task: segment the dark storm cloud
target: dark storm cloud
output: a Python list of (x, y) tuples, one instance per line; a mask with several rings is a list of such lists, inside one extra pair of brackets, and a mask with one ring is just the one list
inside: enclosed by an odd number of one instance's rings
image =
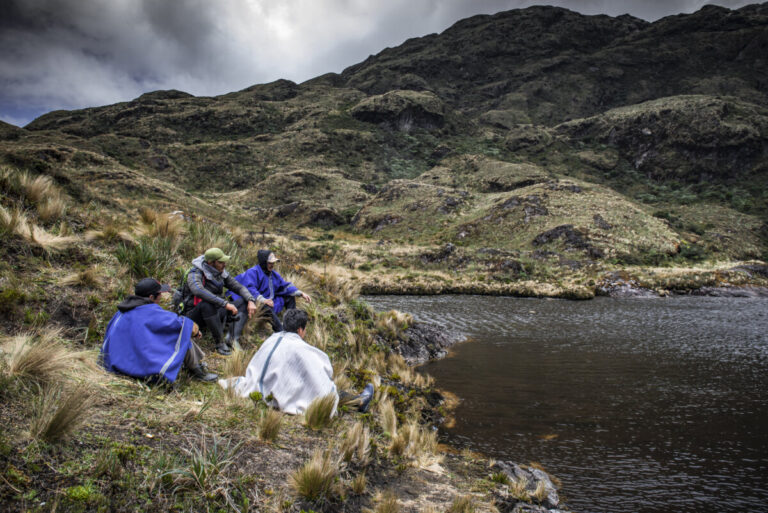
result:
[[(388, 46), (396, 46), (408, 38), (442, 31), (463, 17), (546, 3), (568, 8), (586, 14), (604, 13), (614, 16), (626, 13), (649, 20), (682, 12), (693, 12), (706, 4), (702, 1), (620, 0), (532, 1), (520, 0), (162, 0), (5, 0), (0, 25), (0, 119), (20, 125), (51, 109), (71, 109), (130, 100), (149, 90), (177, 88), (197, 95), (220, 94), (280, 78), (302, 81), (330, 71), (337, 72)], [(743, 7), (748, 1), (718, 2), (731, 8)]]

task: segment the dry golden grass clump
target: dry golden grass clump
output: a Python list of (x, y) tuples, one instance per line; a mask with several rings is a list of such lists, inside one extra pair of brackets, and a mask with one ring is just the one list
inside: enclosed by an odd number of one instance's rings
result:
[(361, 472), (352, 479), (350, 483), (350, 487), (352, 492), (357, 495), (361, 495), (365, 492), (367, 485), (367, 480), (365, 472)]
[(177, 216), (169, 214), (161, 214), (151, 209), (145, 207), (140, 210), (140, 221), (138, 230), (141, 234), (151, 238), (162, 237), (170, 240), (177, 241), (185, 234), (185, 227), (183, 219)]
[(21, 379), (23, 382), (43, 384), (56, 382), (75, 370), (78, 360), (78, 355), (67, 349), (61, 341), (61, 331), (49, 329), (35, 334), (23, 334), (7, 339), (3, 345), (3, 354), (6, 360), (5, 371), (9, 377)]
[(38, 216), (40, 220), (46, 223), (55, 221), (64, 216), (66, 212), (67, 206), (65, 199), (61, 196), (53, 196), (48, 198), (45, 202), (39, 204), (37, 207)]
[(61, 251), (70, 247), (77, 241), (77, 238), (72, 236), (62, 236), (51, 234), (41, 227), (30, 221), (22, 210), (17, 207), (9, 211), (0, 205), (0, 232), (19, 237), (27, 243), (37, 246), (47, 252), (52, 252)]
[(450, 507), (448, 508), (447, 513), (474, 513), (476, 509), (472, 496), (468, 495), (464, 495), (455, 497)]
[(349, 272), (345, 268), (334, 265), (329, 265), (323, 266), (314, 264), (307, 267), (312, 272), (308, 274), (308, 280), (312, 281), (318, 290), (326, 293), (333, 304), (337, 304), (348, 301), (355, 298), (359, 295), (360, 285), (351, 279)]
[(60, 386), (52, 386), (41, 392), (33, 402), (30, 434), (33, 439), (54, 442), (60, 440), (71, 433), (88, 419), (87, 413), (93, 404), (93, 394), (85, 386), (81, 385), (65, 393)]
[(413, 319), (412, 315), (395, 310), (380, 313), (376, 317), (375, 326), (378, 333), (384, 337), (391, 340), (395, 340), (407, 329), (413, 324)]
[(379, 492), (374, 496), (373, 500), (376, 505), (374, 510), (367, 509), (363, 510), (367, 513), (398, 513), (401, 511), (401, 507), (396, 495), (393, 491), (389, 490), (383, 492)]
[(530, 494), (527, 489), (528, 485), (528, 480), (522, 476), (518, 478), (513, 480), (512, 479), (509, 485), (509, 491), (510, 495), (519, 500), (526, 501), (530, 501)]
[(366, 466), (370, 461), (370, 452), (371, 448), (370, 443), (370, 431), (362, 422), (358, 421), (347, 431), (346, 435), (341, 444), (340, 449), (342, 460), (348, 463), (354, 462), (361, 466)]
[(132, 244), (136, 241), (130, 231), (126, 230), (121, 224), (113, 220), (111, 220), (104, 225), (100, 230), (88, 230), (85, 235), (86, 240), (92, 241), (96, 240), (106, 242), (120, 242)]
[(390, 453), (394, 456), (398, 456), (412, 460), (415, 465), (421, 467), (426, 467), (433, 463), (439, 462), (442, 459), (436, 455), (437, 449), (437, 433), (414, 422), (411, 422), (402, 427), (393, 438), (390, 447)]
[(246, 351), (235, 349), (230, 356), (230, 357), (225, 360), (223, 371), (223, 376), (228, 378), (232, 377), (245, 376), (248, 364), (252, 358), (255, 351)]
[(330, 450), (325, 451), (319, 450), (312, 455), (310, 460), (292, 474), (289, 479), (289, 483), (294, 492), (298, 496), (311, 501), (331, 500), (337, 496), (339, 492), (336, 485), (336, 478), (339, 472), (339, 465), (332, 457)]
[(386, 436), (390, 436), (391, 438), (395, 438), (397, 433), (397, 416), (392, 399), (385, 398), (379, 404), (379, 424)]
[(304, 419), (306, 427), (313, 430), (320, 430), (325, 428), (331, 423), (332, 415), (335, 410), (337, 396), (333, 392), (325, 396), (317, 398), (310, 403), (304, 414)]
[(95, 288), (99, 288), (102, 284), (103, 269), (98, 264), (85, 270), (70, 274), (60, 280), (60, 285), (65, 286), (69, 286)]
[(258, 435), (261, 440), (270, 442), (274, 442), (277, 438), (280, 432), (284, 418), (284, 416), (280, 411), (268, 408), (261, 415), (259, 423), (259, 430)]

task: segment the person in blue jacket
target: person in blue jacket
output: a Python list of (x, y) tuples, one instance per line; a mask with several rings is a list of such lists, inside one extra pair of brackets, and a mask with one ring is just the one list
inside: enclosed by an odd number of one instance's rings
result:
[(207, 382), (215, 382), (218, 378), (217, 374), (209, 373), (203, 361), (204, 353), (191, 337), (200, 335), (199, 328), (192, 320), (164, 309), (158, 304), (162, 294), (171, 290), (168, 285), (164, 285), (151, 278), (144, 278), (135, 285), (135, 295), (130, 295), (117, 306), (118, 311), (111, 320), (106, 331), (100, 355), (100, 363), (108, 371), (138, 378), (158, 380), (173, 383), (183, 366), (196, 379)]
[[(279, 259), (271, 251), (262, 249), (257, 252), (257, 258), (258, 264), (234, 278), (250, 292), (267, 312), (273, 331), (278, 332), (283, 331), (283, 326), (278, 315), (283, 309), (292, 309), (296, 307), (296, 297), (302, 297), (306, 302), (311, 302), (310, 296), (300, 290), (291, 283), (285, 280), (274, 268)], [(230, 343), (238, 347), (238, 341), (247, 319), (241, 312), (239, 321), (233, 324), (227, 336)], [(231, 292), (232, 300), (237, 301), (240, 297)]]

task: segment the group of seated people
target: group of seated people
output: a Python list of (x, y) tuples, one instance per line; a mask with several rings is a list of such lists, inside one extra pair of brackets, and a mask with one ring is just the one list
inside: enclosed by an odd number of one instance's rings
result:
[[(195, 259), (174, 299), (180, 314), (166, 310), (159, 305), (162, 293), (172, 292), (170, 286), (146, 277), (135, 284), (134, 292), (118, 305), (116, 313), (108, 324), (99, 359), (106, 370), (138, 378), (174, 383), (183, 367), (193, 378), (206, 382), (216, 382), (219, 376), (207, 370), (202, 349), (193, 339), (202, 337), (203, 330), (210, 332), (218, 353), (227, 356), (235, 349), (240, 349), (239, 339), (248, 320), (261, 311), (266, 314), (274, 334), (263, 343), (250, 362), (245, 376), (218, 381), (223, 388), (232, 388), (245, 398), (255, 390), (270, 398), (271, 405), (289, 413), (303, 413), (313, 399), (335, 393), (337, 406), (341, 395), (343, 402), (365, 412), (373, 394), (373, 385), (368, 385), (360, 395), (337, 391), (333, 379), (333, 370), (327, 355), (304, 341), (308, 320), (307, 312), (295, 308), (297, 296), (310, 303), (312, 298), (274, 271), (277, 258), (270, 250), (259, 250), (257, 255), (258, 264), (234, 278), (225, 270), (230, 257), (218, 248), (211, 248)], [(283, 321), (278, 315), (286, 309)]]

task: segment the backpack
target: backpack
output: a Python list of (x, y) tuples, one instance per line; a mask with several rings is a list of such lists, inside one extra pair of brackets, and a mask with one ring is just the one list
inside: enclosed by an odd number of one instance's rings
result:
[[(197, 296), (193, 296), (187, 284), (188, 274), (196, 269), (193, 267), (183, 273), (180, 285), (174, 292), (172, 298), (172, 307), (177, 314), (182, 315), (196, 306), (203, 300)], [(203, 273), (202, 278), (203, 286), (205, 283), (205, 276)]]

